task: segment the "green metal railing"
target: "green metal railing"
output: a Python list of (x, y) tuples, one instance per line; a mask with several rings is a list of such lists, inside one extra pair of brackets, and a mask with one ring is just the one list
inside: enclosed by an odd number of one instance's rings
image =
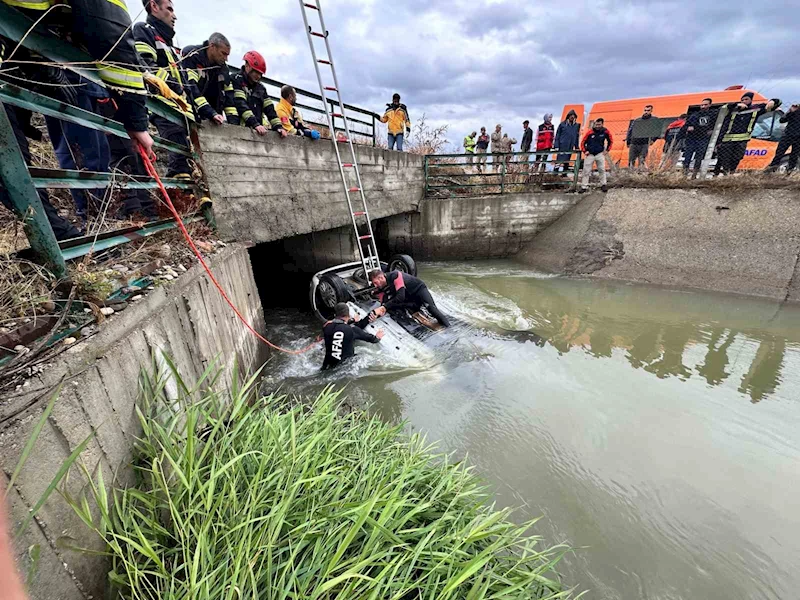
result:
[[(88, 252), (105, 249), (175, 227), (173, 220), (168, 219), (139, 228), (131, 228), (90, 237), (58, 242), (46, 217), (37, 189), (102, 189), (110, 187), (133, 189), (154, 189), (159, 186), (154, 179), (146, 176), (135, 176), (60, 169), (45, 169), (30, 167), (25, 163), (10, 122), (2, 105), (7, 104), (123, 138), (130, 137), (121, 123), (18, 86), (6, 80), (0, 81), (0, 186), (7, 192), (15, 213), (21, 220), (33, 253), (39, 261), (47, 265), (57, 278), (67, 277), (66, 261), (84, 255)], [(48, 61), (58, 63), (93, 82), (104, 85), (92, 67), (95, 63), (87, 54), (52, 34), (42, 27), (33, 28), (34, 22), (22, 13), (0, 1), (0, 36), (19, 42), (21, 46), (43, 57)], [(178, 124), (189, 125), (184, 115), (155, 98), (147, 98), (148, 110)], [(192, 148), (154, 136), (155, 146), (198, 160)], [(194, 184), (187, 181), (163, 178), (164, 186), (174, 189), (194, 189)], [(11, 65), (14, 61), (7, 61), (4, 66)]]
[(425, 196), (430, 198), (445, 197), (461, 197), (479, 195), (496, 195), (563, 187), (577, 189), (581, 165), (581, 151), (558, 151), (470, 154), (444, 154), (428, 155), (424, 156)]

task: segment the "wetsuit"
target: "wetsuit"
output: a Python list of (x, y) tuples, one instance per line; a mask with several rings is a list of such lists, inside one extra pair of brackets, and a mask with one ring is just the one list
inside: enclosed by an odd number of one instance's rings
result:
[(395, 309), (408, 309), (414, 312), (424, 306), (443, 326), (449, 327), (450, 323), (446, 316), (438, 309), (425, 283), (421, 280), (408, 274), (396, 270), (385, 274), (387, 285), (377, 292), (379, 299), (388, 312)]
[(360, 340), (372, 343), (379, 343), (379, 338), (365, 331), (364, 327), (369, 324), (369, 316), (351, 325), (340, 319), (335, 319), (326, 323), (323, 328), (326, 352), (322, 368), (324, 370), (333, 368), (355, 355), (354, 346), (354, 340)]

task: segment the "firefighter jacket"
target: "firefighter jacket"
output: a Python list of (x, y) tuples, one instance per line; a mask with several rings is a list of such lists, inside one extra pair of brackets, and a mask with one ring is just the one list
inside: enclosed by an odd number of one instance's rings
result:
[(383, 123), (388, 123), (388, 132), (393, 135), (403, 134), (408, 129), (410, 129), (411, 124), (407, 109), (405, 105), (401, 103), (399, 104), (387, 104), (387, 108), (380, 120)]
[(208, 40), (199, 45), (188, 46), (183, 49), (183, 65), (186, 71), (186, 79), (185, 86), (188, 91), (199, 119), (208, 121), (218, 114), (224, 114), (228, 123), (239, 124), (239, 115), (234, 102), (234, 91), (227, 65), (214, 65), (209, 59), (207, 54)]
[[(720, 134), (720, 139), (722, 143), (749, 141), (758, 118), (762, 115), (767, 112), (766, 104), (751, 104), (748, 109), (742, 110), (738, 108), (738, 103), (732, 103), (728, 105), (729, 113), (723, 122)], [(772, 110), (776, 109), (775, 105)]]
[[(84, 47), (96, 62), (97, 74), (112, 92), (118, 107), (116, 115), (128, 131), (146, 131), (148, 126), (147, 110), (145, 105), (146, 91), (141, 69), (135, 66), (140, 64), (135, 48), (130, 17), (124, 3), (113, 0), (68, 0), (71, 11), (62, 10), (51, 14), (56, 21), (71, 33), (74, 43)], [(29, 11), (43, 12), (51, 8), (56, 2), (52, 0), (1, 0), (10, 6)], [(41, 16), (34, 13), (34, 18)]]
[(275, 131), (279, 131), (282, 126), (280, 119), (277, 114), (273, 100), (267, 96), (266, 88), (258, 82), (250, 86), (245, 70), (243, 69), (232, 77), (232, 83), (234, 90), (234, 101), (240, 121), (240, 125), (252, 128), (262, 125)]
[[(186, 99), (186, 93), (184, 86), (186, 75), (181, 62), (181, 50), (173, 46), (174, 28), (148, 14), (146, 22), (139, 22), (134, 25), (133, 30), (136, 49), (142, 62), (152, 74), (166, 82), (171, 90)], [(181, 108), (172, 100), (156, 95), (159, 100), (181, 112)], [(185, 113), (190, 118), (194, 118), (193, 114)]]
[(308, 129), (302, 120), (302, 116), (299, 111), (286, 100), (282, 98), (276, 108), (277, 115), (280, 120), (282, 126), (292, 135), (304, 135), (304, 132)]

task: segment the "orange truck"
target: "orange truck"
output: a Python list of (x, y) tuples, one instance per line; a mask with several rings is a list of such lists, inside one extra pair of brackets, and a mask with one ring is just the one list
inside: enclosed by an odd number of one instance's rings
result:
[[(620, 167), (628, 166), (628, 147), (624, 142), (631, 122), (642, 115), (644, 107), (649, 104), (653, 106), (653, 116), (660, 118), (662, 125), (661, 138), (652, 144), (648, 157), (648, 164), (658, 164), (662, 156), (664, 143), (663, 139), (667, 126), (685, 113), (689, 114), (699, 109), (699, 105), (704, 98), (710, 97), (713, 101), (712, 107), (717, 108), (729, 103), (739, 101), (746, 90), (743, 86), (732, 86), (723, 90), (598, 102), (593, 105), (587, 116), (584, 105), (566, 105), (563, 110), (562, 122), (570, 110), (575, 110), (581, 125), (581, 140), (596, 118), (602, 117), (613, 138), (613, 145), (610, 154), (612, 161)], [(758, 119), (745, 156), (740, 164), (739, 169), (762, 170), (774, 159), (777, 146), (786, 125), (778, 122), (784, 111), (777, 110), (763, 115)], [(753, 103), (765, 103), (769, 100), (755, 91)]]

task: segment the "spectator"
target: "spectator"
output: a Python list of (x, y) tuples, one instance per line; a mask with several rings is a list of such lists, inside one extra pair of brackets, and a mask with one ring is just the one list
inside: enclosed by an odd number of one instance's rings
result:
[[(187, 99), (184, 84), (186, 74), (181, 63), (181, 50), (174, 45), (176, 15), (174, 11), (172, 0), (143, 0), (147, 16), (146, 21), (134, 24), (133, 32), (137, 51), (142, 63), (150, 70), (145, 80), (156, 88), (159, 93), (156, 97), (162, 102), (184, 114), (187, 119), (194, 120), (194, 116)], [(159, 115), (151, 113), (150, 121), (158, 130), (160, 136), (176, 144), (189, 147), (188, 132), (185, 124), (177, 124)], [(169, 151), (167, 177), (190, 177), (192, 170), (185, 155)]]
[(487, 135), (485, 127), (481, 127), (481, 133), (477, 140), (476, 146), (477, 156), (478, 171), (482, 173), (482, 166), (486, 165), (487, 156), (486, 156), (490, 141), (490, 137)]
[(754, 92), (747, 92), (742, 95), (740, 103), (728, 103), (729, 113), (723, 122), (720, 132), (721, 139), (717, 147), (717, 161), (714, 171), (715, 177), (722, 172), (728, 174), (734, 173), (745, 154), (747, 146), (758, 118), (764, 113), (775, 110), (781, 103), (779, 99), (773, 99), (766, 103), (752, 105)]
[(394, 150), (396, 143), (397, 151), (403, 152), (404, 132), (410, 133), (411, 124), (406, 105), (400, 102), (401, 96), (397, 93), (395, 93), (391, 104), (387, 104), (386, 110), (384, 114), (380, 119), (382, 123), (388, 123), (388, 142), (389, 150)]
[(685, 133), (683, 168), (684, 175), (688, 175), (689, 168), (694, 159), (694, 165), (692, 179), (696, 178), (706, 154), (707, 148), (713, 132), (719, 111), (710, 109), (713, 102), (712, 98), (706, 98), (701, 101), (700, 109), (687, 117), (684, 127)]
[(507, 134), (503, 134), (503, 136), (501, 139), (501, 151), (503, 154), (503, 160), (507, 168), (508, 163), (511, 162), (512, 157), (511, 154), (513, 151), (513, 145), (517, 143), (517, 139), (509, 138)]
[(467, 158), (467, 162), (472, 165), (474, 158), (477, 132), (473, 131), (471, 134), (467, 135), (464, 139), (463, 144), (465, 151), (469, 156)]
[(588, 191), (589, 180), (594, 165), (596, 162), (601, 180), (601, 190), (607, 193), (607, 179), (605, 165), (605, 152), (609, 152), (612, 147), (613, 139), (609, 130), (604, 127), (604, 119), (598, 117), (595, 121), (591, 130), (586, 133), (581, 144), (581, 148), (587, 155), (584, 162), (582, 185), (579, 193), (584, 193)]
[(193, 102), (199, 120), (208, 120), (217, 126), (225, 123), (238, 124), (239, 117), (234, 100), (234, 92), (226, 62), (230, 53), (230, 43), (226, 37), (220, 33), (212, 33), (208, 40), (199, 45), (188, 46), (183, 49), (183, 65), (187, 73), (185, 85)]
[(685, 135), (684, 128), (687, 116), (685, 112), (677, 119), (669, 124), (665, 130), (663, 151), (661, 165), (663, 166), (674, 159), (679, 154), (682, 149)]
[(638, 168), (646, 168), (646, 161), (650, 145), (659, 137), (633, 137), (634, 128), (640, 123), (645, 122), (653, 118), (653, 105), (645, 105), (643, 115), (639, 118), (631, 122), (626, 137), (626, 143), (629, 147), (629, 158), (628, 165), (632, 170), (638, 164)]
[(520, 158), (520, 162), (527, 164), (529, 161), (529, 154), (533, 139), (532, 140), (533, 134), (532, 130), (529, 126), (529, 120), (525, 120), (523, 123), (523, 134), (521, 144), (520, 151), (524, 153)]
[(497, 124), (495, 131), (491, 136), (491, 143), (492, 163), (494, 168), (500, 164), (503, 144), (502, 140), (503, 140), (502, 128), (501, 124)]
[(785, 115), (780, 118), (780, 122), (788, 124), (778, 144), (775, 157), (765, 171), (769, 172), (775, 172), (790, 146), (792, 149), (787, 165), (787, 174), (796, 168), (800, 154), (800, 104), (793, 104)]
[(557, 160), (563, 168), (564, 172), (568, 171), (572, 156), (571, 151), (579, 150), (579, 137), (580, 125), (577, 121), (577, 114), (574, 110), (570, 110), (567, 114), (566, 119), (558, 127), (555, 135), (554, 144), (554, 149), (558, 149), (562, 152), (557, 156)]
[(259, 83), (267, 68), (266, 62), (261, 54), (252, 50), (246, 53), (243, 58), (244, 63), (239, 73), (233, 76), (232, 83), (234, 90), (234, 100), (240, 120), (239, 124), (255, 130), (261, 136), (266, 135), (268, 128), (280, 133), (281, 137), (286, 137), (288, 133), (277, 114), (274, 103), (267, 95), (266, 88)]
[(538, 154), (538, 152), (544, 152), (552, 149), (554, 142), (554, 127), (552, 123), (553, 114), (545, 114), (543, 123), (540, 124), (537, 132), (536, 145), (537, 157), (536, 155), (537, 171), (546, 172), (548, 155)]
[(295, 89), (288, 85), (284, 85), (281, 89), (281, 100), (278, 105), (276, 111), (282, 125), (289, 135), (305, 136), (317, 141), (320, 137), (320, 133), (306, 126), (299, 111), (294, 107), (297, 98)]

